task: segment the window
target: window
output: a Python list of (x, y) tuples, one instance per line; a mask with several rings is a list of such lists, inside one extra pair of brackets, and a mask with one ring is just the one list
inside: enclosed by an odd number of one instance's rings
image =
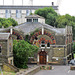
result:
[(0, 52), (1, 54), (1, 50), (2, 50), (0, 45)]
[(45, 45), (41, 45), (41, 47), (45, 47)]
[(12, 60), (10, 60), (10, 64), (12, 65)]
[(16, 10), (16, 16), (17, 18), (21, 18), (21, 10)]
[(50, 43), (47, 43), (47, 47), (50, 47)]
[(44, 42), (46, 41), (41, 41), (42, 44), (46, 43)]
[(38, 19), (33, 19), (33, 22), (38, 22)]
[(32, 10), (30, 10), (30, 13), (32, 13)]
[(13, 62), (14, 61), (10, 60), (9, 59), (9, 64), (13, 65), (12, 61)]
[(6, 10), (5, 14), (6, 18), (10, 18), (11, 16), (11, 10)]
[(35, 35), (35, 40), (37, 40), (38, 39)]
[(26, 16), (29, 16), (32, 11), (28, 10), (26, 10)]
[(32, 19), (27, 19), (27, 22), (32, 22)]
[(9, 45), (9, 50), (11, 53), (11, 42)]

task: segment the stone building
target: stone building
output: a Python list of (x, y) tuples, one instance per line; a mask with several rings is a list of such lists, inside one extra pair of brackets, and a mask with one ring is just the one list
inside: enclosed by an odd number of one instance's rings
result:
[(3, 18), (14, 18), (18, 23), (19, 24), (26, 22), (25, 17), (29, 15), (31, 14), (29, 13), (34, 13), (35, 11), (36, 10), (40, 8), (48, 7), (52, 7), (57, 13), (58, 11), (58, 6), (53, 5), (49, 6), (30, 6), (32, 5), (24, 6), (20, 6), (16, 5), (18, 6), (13, 5), (15, 6), (10, 5), (12, 6), (3, 5), (1, 6), (0, 7), (0, 17)]
[[(26, 39), (24, 40), (28, 39), (32, 45), (35, 45), (39, 47), (39, 48), (38, 52), (34, 54), (34, 57), (29, 57), (29, 62), (27, 63), (31, 63), (44, 64), (49, 64), (53, 63), (60, 64), (65, 64), (69, 61), (67, 60), (71, 60), (72, 58), (73, 53), (72, 52), (72, 39), (73, 35), (72, 32), (72, 28), (71, 26), (67, 26), (64, 28), (56, 28), (51, 26), (47, 24), (45, 24), (45, 19), (43, 17), (36, 15), (30, 15), (25, 17), (26, 21), (26, 22), (17, 26), (13, 27), (12, 38), (15, 39), (19, 39), (17, 40), (21, 39), (19, 40)], [(4, 28), (0, 29), (0, 32), (10, 32), (10, 27), (8, 28)]]
[[(29, 35), (29, 39), (30, 41), (33, 45), (37, 45), (39, 48), (38, 53), (34, 54), (34, 55), (33, 59), (31, 56), (29, 63), (33, 63), (44, 64), (48, 64), (54, 62), (58, 63), (59, 64), (65, 64), (69, 61), (67, 60), (71, 60), (72, 58), (72, 36), (73, 36), (72, 32), (72, 28), (71, 26), (67, 26), (64, 28), (56, 28), (46, 24), (45, 23), (44, 17), (43, 19), (41, 16), (35, 15), (29, 15), (31, 16), (27, 16), (26, 19), (27, 22), (24, 23), (13, 28), (18, 31), (19, 31), (19, 30), (23, 32), (25, 36), (28, 35)], [(39, 19), (40, 17), (40, 21)]]
[(13, 66), (13, 49), (12, 38), (10, 33), (0, 33), (0, 64), (4, 63), (3, 62), (12, 64)]

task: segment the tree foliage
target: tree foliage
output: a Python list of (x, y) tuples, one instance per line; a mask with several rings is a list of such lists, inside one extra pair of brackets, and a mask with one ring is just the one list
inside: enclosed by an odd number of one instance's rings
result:
[(13, 45), (14, 59), (14, 63), (16, 67), (21, 68), (27, 68), (28, 57), (34, 56), (34, 53), (38, 51), (38, 47), (34, 46), (33, 46), (27, 42), (23, 40), (18, 40), (20, 41), (15, 40), (13, 41)]
[(54, 26), (55, 26), (56, 17), (59, 16), (57, 14), (52, 7), (46, 8), (48, 7), (45, 8), (36, 10), (35, 13), (36, 14), (37, 14), (45, 18), (47, 24)]
[(73, 16), (68, 15), (70, 14), (65, 14), (67, 15), (59, 16), (56, 20), (56, 24), (57, 28), (63, 28), (67, 25), (68, 26), (72, 26), (73, 38), (74, 40), (75, 38), (75, 33), (74, 35), (75, 29), (75, 17)]
[(12, 18), (8, 18), (8, 21), (9, 19), (12, 23), (12, 26), (17, 26), (18, 24), (19, 23)]
[(35, 13), (36, 14), (37, 14), (45, 18), (47, 24), (52, 25), (50, 26), (54, 26), (58, 28), (65, 28), (66, 25), (71, 26), (72, 26), (73, 36), (74, 41), (75, 39), (75, 33), (74, 35), (75, 29), (75, 16), (72, 16), (68, 14), (64, 15), (60, 15), (55, 12), (53, 8), (52, 10), (51, 6), (50, 8), (45, 8), (36, 10)]
[(14, 26), (18, 25), (17, 21), (13, 20), (15, 19), (10, 18), (6, 19), (4, 18), (0, 18), (0, 29), (3, 25), (5, 29), (6, 28), (10, 26)]

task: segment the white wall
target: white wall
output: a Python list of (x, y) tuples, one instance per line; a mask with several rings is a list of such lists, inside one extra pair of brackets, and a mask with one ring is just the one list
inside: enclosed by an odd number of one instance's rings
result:
[[(45, 6), (50, 5), (51, 5), (51, 2), (54, 2), (55, 5), (57, 5), (57, 1), (60, 1), (58, 0), (33, 0), (33, 5), (40, 5), (38, 6), (43, 5), (47, 5)], [(15, 5), (22, 5), (22, 0), (8, 0), (4, 0), (4, 5), (12, 5), (13, 3), (12, 1), (14, 1), (14, 4)], [(23, 0), (23, 5), (31, 5), (31, 1), (30, 3), (31, 0)], [(3, 5), (3, 0), (0, 0), (0, 5)]]

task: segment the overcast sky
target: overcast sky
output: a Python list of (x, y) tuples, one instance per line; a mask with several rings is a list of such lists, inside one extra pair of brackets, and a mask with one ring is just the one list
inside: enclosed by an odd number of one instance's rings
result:
[[(67, 14), (74, 15), (75, 17), (75, 0), (33, 0), (33, 5), (51, 5), (51, 2), (56, 2), (54, 3), (55, 5), (59, 4), (59, 13), (62, 15)], [(4, 5), (12, 5), (12, 2), (13, 0), (4, 0)], [(22, 5), (22, 0), (14, 0), (14, 6), (15, 5)], [(30, 0), (23, 0), (23, 5), (30, 5), (28, 4), (32, 5), (31, 4)], [(3, 5), (3, 0), (0, 0), (0, 5)], [(57, 1), (58, 1), (58, 2), (57, 3)]]

